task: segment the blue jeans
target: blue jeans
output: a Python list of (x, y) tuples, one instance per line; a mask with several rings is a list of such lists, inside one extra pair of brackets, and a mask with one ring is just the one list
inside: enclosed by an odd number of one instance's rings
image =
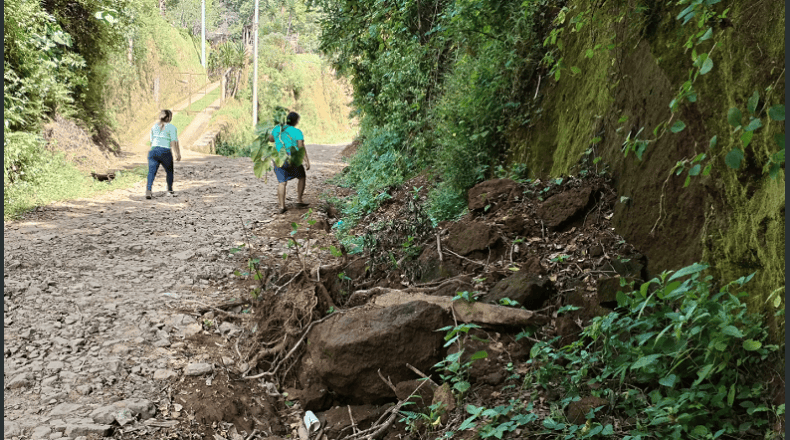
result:
[(147, 180), (147, 190), (151, 192), (154, 179), (155, 179), (159, 165), (161, 164), (164, 168), (166, 172), (166, 179), (168, 191), (172, 191), (173, 187), (174, 173), (174, 165), (172, 153), (170, 149), (161, 147), (154, 147), (149, 151), (148, 158), (148, 162), (149, 168)]

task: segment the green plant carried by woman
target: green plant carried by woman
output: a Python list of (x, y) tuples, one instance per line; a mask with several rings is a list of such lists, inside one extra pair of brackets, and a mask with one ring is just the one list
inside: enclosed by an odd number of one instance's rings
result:
[(287, 182), (295, 178), (298, 180), (297, 187), (297, 202), (296, 206), (301, 208), (310, 205), (302, 201), (306, 179), (305, 170), (310, 170), (310, 161), (304, 143), (303, 133), (296, 127), (300, 118), (296, 112), (290, 112), (285, 116), (286, 110), (279, 106), (275, 111), (274, 126), (268, 127), (259, 125), (256, 131), (256, 138), (252, 146), (252, 159), (254, 163), (254, 173), (259, 179), (268, 169), (273, 169), (279, 182), (278, 191), (279, 213), (285, 213), (285, 196)]

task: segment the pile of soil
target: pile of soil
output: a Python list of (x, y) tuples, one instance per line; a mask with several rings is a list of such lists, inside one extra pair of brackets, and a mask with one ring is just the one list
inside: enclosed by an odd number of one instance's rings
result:
[[(424, 407), (441, 401), (451, 407), (444, 418), (464, 418), (464, 408), (453, 411), (454, 399), (442, 397), (442, 379), (433, 365), (459, 349), (456, 345), (446, 346), (440, 329), (466, 319), (481, 325), (469, 333), (462, 360), (483, 349), (490, 355), (472, 365), (466, 402), (490, 408), (516, 398), (553, 401), (557, 396), (528, 396), (510, 381), (513, 372), (526, 372), (533, 342), (559, 336), (564, 344), (575, 340), (589, 319), (612, 311), (621, 277), (632, 282), (646, 279), (646, 259), (640, 252), (615, 233), (610, 221), (616, 198), (609, 181), (601, 177), (554, 179), (550, 181), (518, 182), (506, 178), (486, 181), (469, 190), (469, 213), (457, 222), (442, 222), (434, 228), (422, 207), (432, 182), (429, 176), (423, 174), (388, 192), (391, 197), (357, 226), (353, 233), (364, 238), (366, 252), (351, 255), (330, 231), (337, 218), (337, 209), (326, 204), (298, 214), (291, 211), (270, 221), (253, 225), (249, 232), (266, 244), (251, 252), (243, 283), (257, 298), (204, 309), (204, 321), (232, 323), (242, 329), (240, 336), (208, 344), (214, 363), (235, 359), (226, 369), (230, 382), (243, 384), (264, 381), (282, 393), (268, 400), (295, 436), (301, 423), (296, 417), (308, 409), (317, 413), (329, 438), (342, 438), (372, 426), (388, 426), (383, 438), (393, 439), (406, 434), (407, 426), (395, 420), (395, 404), (409, 397), (419, 384), (430, 383), (417, 393)], [(478, 299), (464, 311), (450, 297), (461, 295)], [(211, 410), (193, 404), (196, 418), (212, 419)], [(174, 391), (184, 394), (195, 384), (179, 383)], [(525, 327), (535, 330), (531, 338), (516, 338)], [(567, 304), (579, 307), (559, 316), (556, 310)], [(430, 382), (415, 381), (425, 375)]]

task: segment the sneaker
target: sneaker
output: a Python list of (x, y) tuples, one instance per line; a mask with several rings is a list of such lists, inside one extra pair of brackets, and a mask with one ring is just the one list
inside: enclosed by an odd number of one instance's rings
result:
[(148, 190), (147, 192), (146, 190), (145, 197), (147, 199), (152, 199), (152, 191)]
[(175, 192), (171, 190), (172, 191), (168, 191), (168, 195), (171, 197), (177, 197), (177, 196)]

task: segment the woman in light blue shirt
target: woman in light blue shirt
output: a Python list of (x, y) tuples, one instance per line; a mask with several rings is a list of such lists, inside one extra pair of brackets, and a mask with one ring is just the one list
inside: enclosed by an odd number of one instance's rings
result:
[(170, 195), (174, 196), (173, 186), (174, 174), (173, 151), (175, 151), (175, 160), (180, 162), (181, 158), (176, 126), (170, 123), (172, 119), (172, 111), (168, 110), (161, 110), (159, 117), (159, 122), (152, 127), (150, 136), (151, 146), (148, 156), (149, 171), (147, 181), (146, 199), (152, 199), (152, 186), (160, 164), (164, 167), (166, 174), (167, 190)]

